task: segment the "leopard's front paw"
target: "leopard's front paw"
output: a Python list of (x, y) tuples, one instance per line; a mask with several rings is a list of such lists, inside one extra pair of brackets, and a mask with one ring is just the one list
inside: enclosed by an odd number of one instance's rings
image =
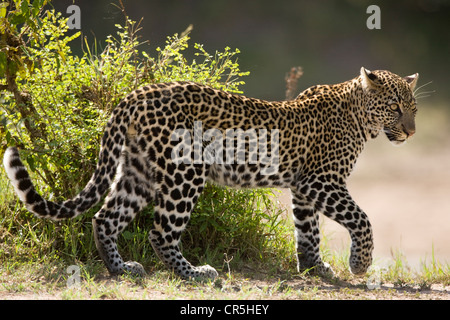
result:
[(128, 262), (124, 262), (123, 269), (123, 273), (127, 273), (133, 276), (144, 277), (147, 275), (147, 274), (144, 268), (140, 263), (133, 261), (126, 261)]
[(181, 276), (187, 279), (190, 279), (198, 281), (206, 281), (210, 280), (212, 281), (216, 278), (218, 277), (218, 272), (212, 267), (208, 265), (203, 265), (205, 266), (196, 267), (192, 267), (192, 269), (181, 274)]

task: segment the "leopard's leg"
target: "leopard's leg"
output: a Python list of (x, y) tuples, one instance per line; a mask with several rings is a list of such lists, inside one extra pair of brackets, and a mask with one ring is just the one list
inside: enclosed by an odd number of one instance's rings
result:
[(191, 166), (180, 164), (176, 168), (170, 176), (168, 172), (159, 186), (158, 184), (154, 210), (154, 227), (151, 231), (149, 236), (152, 246), (159, 257), (169, 269), (173, 270), (177, 275), (183, 278), (188, 279), (204, 280), (213, 279), (218, 275), (217, 271), (209, 265), (198, 267), (193, 266), (185, 259), (180, 251), (179, 245), (181, 235), (190, 219), (190, 215), (199, 196), (204, 187), (205, 181), (202, 166)]
[(100, 210), (93, 218), (93, 225), (95, 241), (99, 254), (111, 275), (121, 274), (125, 272), (141, 276), (145, 275), (145, 271), (141, 264), (132, 261), (124, 262), (118, 251), (117, 244), (118, 236), (124, 229), (135, 217), (137, 213), (151, 201), (151, 187), (142, 170), (144, 168), (142, 160), (137, 156), (130, 155), (126, 149), (123, 154), (122, 161), (118, 168), (116, 178), (111, 187), (111, 191), (105, 199), (104, 204)]
[(333, 274), (332, 268), (321, 260), (319, 249), (320, 242), (319, 221), (319, 213), (309, 201), (300, 194), (293, 192), (293, 217), (295, 228), (296, 247), (297, 251), (298, 271), (301, 272), (308, 270), (314, 273), (325, 274)]
[(345, 186), (331, 184), (327, 186), (327, 192), (318, 192), (316, 198), (316, 207), (323, 212), (328, 217), (339, 223), (347, 229), (350, 235), (352, 243), (351, 246), (351, 253), (349, 261), (350, 267), (353, 274), (364, 274), (370, 266), (372, 262), (372, 252), (374, 247), (373, 242), (373, 235), (371, 225), (367, 216), (353, 200)]

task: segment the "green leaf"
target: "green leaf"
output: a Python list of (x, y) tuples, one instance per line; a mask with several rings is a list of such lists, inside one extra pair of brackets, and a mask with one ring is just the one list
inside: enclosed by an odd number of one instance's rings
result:
[(32, 6), (32, 16), (33, 18), (37, 18), (39, 14), (40, 10), (47, 2), (46, 0), (34, 0)]
[(7, 64), (7, 60), (6, 53), (4, 52), (0, 52), (0, 78), (4, 78), (5, 76)]
[(25, 17), (27, 20), (30, 15), (29, 1), (27, 0), (22, 0), (22, 2), (20, 8), (22, 13)]
[(24, 23), (25, 22), (27, 18), (24, 14), (20, 13), (16, 13), (18, 14), (13, 14), (9, 19), (10, 23), (15, 26), (17, 26)]
[(34, 172), (36, 171), (35, 159), (34, 158), (32, 155), (28, 155), (26, 158), (26, 161), (28, 165), (29, 166), (31, 171)]
[(126, 240), (132, 240), (134, 237), (134, 233), (131, 232), (127, 230), (125, 230), (122, 234), (123, 238)]
[(1, 3), (0, 4), (0, 19), (1, 23), (4, 23), (3, 19), (6, 17), (7, 9), (7, 8), (9, 4), (8, 2), (3, 2)]

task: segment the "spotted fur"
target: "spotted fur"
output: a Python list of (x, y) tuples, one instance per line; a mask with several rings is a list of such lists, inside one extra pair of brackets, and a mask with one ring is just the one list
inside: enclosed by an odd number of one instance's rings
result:
[[(414, 122), (416, 107), (413, 91), (418, 79), (418, 74), (402, 78), (388, 71), (370, 71), (362, 67), (359, 76), (346, 82), (334, 85), (320, 85), (309, 88), (292, 101), (270, 102), (232, 94), (191, 82), (178, 82), (146, 86), (129, 94), (115, 109), (105, 129), (97, 167), (86, 187), (74, 198), (58, 204), (44, 199), (36, 192), (25, 167), (20, 160), (18, 149), (10, 148), (5, 152), (4, 163), (8, 175), (19, 197), (30, 211), (40, 217), (57, 220), (71, 218), (83, 213), (101, 200), (103, 195), (110, 190), (100, 210), (93, 218), (95, 240), (99, 253), (111, 274), (118, 274), (128, 271), (138, 274), (146, 274), (143, 268), (138, 262), (123, 262), (117, 248), (117, 237), (134, 218), (138, 212), (150, 202), (154, 203), (154, 226), (150, 233), (150, 241), (155, 251), (168, 268), (184, 278), (214, 278), (218, 273), (210, 266), (194, 267), (183, 257), (179, 247), (180, 238), (207, 180), (234, 187), (282, 187), (291, 189), (293, 197), (293, 210), (299, 270), (313, 268), (321, 273), (331, 271), (328, 265), (322, 261), (319, 252), (319, 211), (342, 225), (349, 231), (352, 240), (350, 266), (353, 273), (360, 274), (365, 272), (372, 262), (373, 238), (370, 221), (349, 194), (345, 182), (366, 142), (383, 131), (393, 144), (401, 144), (416, 132)], [(183, 139), (173, 139), (175, 131), (195, 136), (195, 124), (201, 124), (203, 130), (216, 129), (223, 133), (228, 129), (254, 130), (258, 132), (278, 132), (278, 144), (268, 138), (267, 155), (279, 155), (276, 170), (270, 170), (271, 163), (253, 157), (252, 149), (257, 143), (254, 137), (249, 137), (250, 142), (241, 151), (245, 156), (246, 162), (234, 163), (217, 161), (209, 162), (190, 151), (182, 161), (175, 161), (173, 154), (179, 155)], [(204, 147), (213, 144), (212, 139), (198, 142)], [(230, 153), (225, 149), (224, 158)], [(236, 143), (236, 135), (231, 142)]]

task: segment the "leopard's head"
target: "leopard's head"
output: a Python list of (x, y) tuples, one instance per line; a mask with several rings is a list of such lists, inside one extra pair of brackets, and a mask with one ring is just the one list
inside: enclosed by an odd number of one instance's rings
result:
[(415, 134), (415, 117), (417, 110), (414, 96), (414, 92), (418, 79), (418, 73), (403, 78), (388, 71), (381, 70), (371, 71), (362, 67), (360, 73), (360, 78), (364, 93), (364, 105), (369, 115), (370, 122), (370, 126), (384, 132), (389, 140), (395, 145), (400, 145)]

